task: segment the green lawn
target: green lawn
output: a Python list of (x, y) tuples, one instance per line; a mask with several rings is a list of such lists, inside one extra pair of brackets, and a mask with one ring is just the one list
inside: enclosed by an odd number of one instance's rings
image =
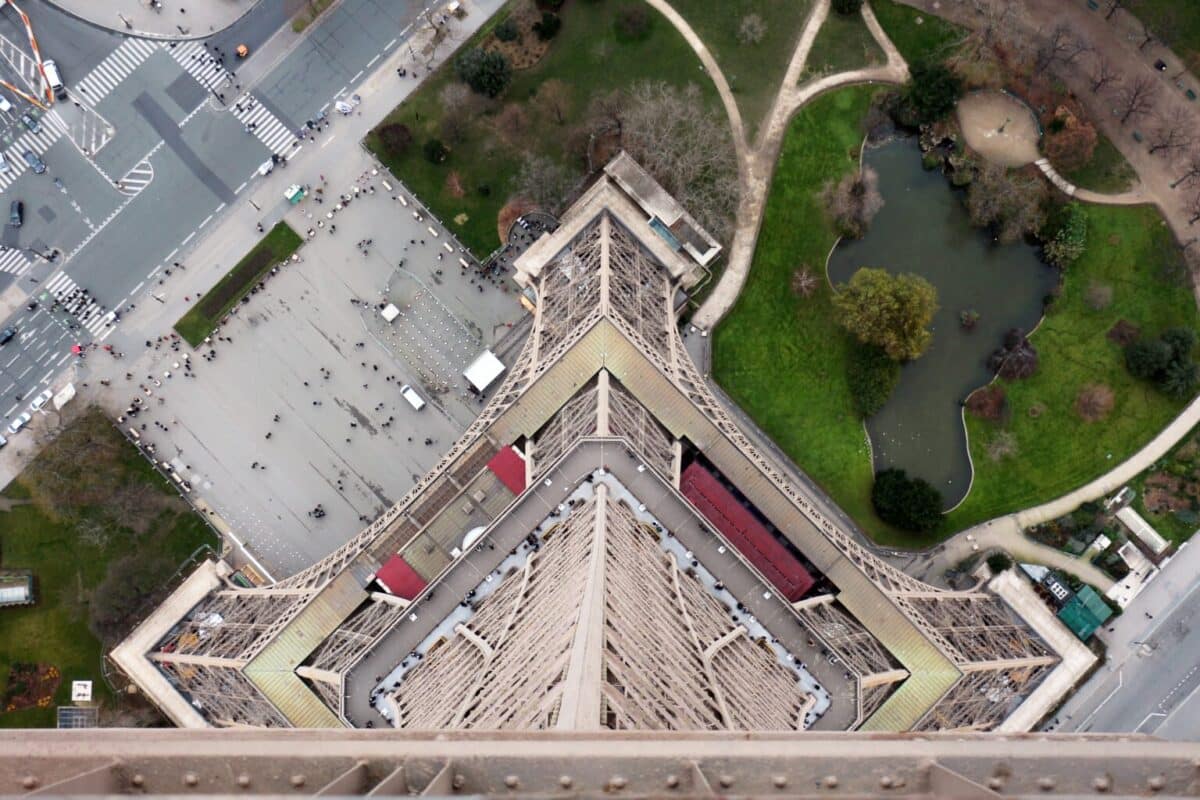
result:
[(1128, 190), (1137, 179), (1136, 173), (1123, 156), (1106, 136), (1099, 134), (1093, 155), (1088, 164), (1078, 170), (1060, 171), (1069, 181), (1082, 188), (1105, 193), (1119, 193)]
[(1138, 0), (1128, 3), (1131, 13), (1148, 22), (1157, 35), (1164, 40), (1187, 64), (1194, 73), (1200, 70), (1200, 6), (1186, 0)]
[(892, 0), (868, 0), (881, 26), (904, 58), (910, 64), (923, 57), (943, 58), (951, 53), (955, 44), (963, 39), (965, 32), (957, 26), (940, 18)]
[(841, 72), (886, 63), (886, 56), (874, 39), (860, 14), (844, 15), (831, 11), (818, 33), (808, 56), (801, 82), (813, 76)]
[[(0, 566), (34, 571), (37, 602), (32, 606), (0, 610), (0, 692), (6, 686), (11, 664), (16, 661), (49, 663), (59, 668), (63, 679), (55, 698), (55, 704), (69, 704), (71, 680), (93, 680), (94, 698), (107, 705), (114, 700), (101, 676), (102, 646), (88, 628), (88, 603), (91, 590), (102, 581), (111, 560), (134, 551), (148, 558), (163, 555), (173, 564), (182, 563), (198, 546), (217, 543), (204, 521), (176, 499), (171, 488), (131, 446), (126, 445), (98, 411), (84, 419), (95, 437), (113, 437), (123, 450), (114, 468), (120, 474), (104, 476), (119, 483), (136, 482), (150, 486), (152, 495), (161, 495), (163, 507), (149, 532), (139, 536), (124, 527), (110, 532), (102, 541), (80, 533), (101, 511), (98, 506), (85, 510), (82, 523), (53, 518), (32, 501), (0, 512)], [(52, 707), (5, 713), (0, 708), (0, 727), (54, 727), (56, 710)], [(23, 474), (0, 495), (4, 501), (28, 501), (31, 495)]]
[[(1168, 454), (1129, 483), (1136, 493), (1133, 506), (1163, 537), (1178, 544), (1188, 540), (1200, 527), (1200, 501), (1188, 487), (1200, 481), (1200, 426), (1191, 430)], [(1163, 510), (1157, 513), (1148, 512), (1145, 503), (1147, 478), (1151, 476), (1162, 477), (1163, 472), (1168, 477), (1181, 480), (1179, 488), (1168, 492), (1179, 501), (1175, 511)], [(1157, 491), (1153, 485), (1150, 491)]]
[(269, 269), (290, 257), (303, 243), (303, 239), (284, 222), (279, 222), (207, 293), (196, 301), (189, 311), (175, 324), (175, 330), (193, 347), (199, 345), (212, 331), (229, 310), (241, 300)]
[[(1190, 291), (1164, 272), (1164, 264), (1179, 263), (1170, 232), (1153, 207), (1087, 206), (1089, 226), (1086, 254), (1068, 272), (1063, 293), (1031, 339), (1040, 356), (1040, 370), (1028, 380), (1005, 383), (1012, 418), (1005, 424), (990, 423), (968, 416), (972, 455), (976, 468), (975, 482), (964, 503), (949, 516), (950, 527), (957, 530), (992, 517), (1048, 501), (1110, 470), (1145, 444), (1186, 405), (1167, 398), (1145, 383), (1133, 380), (1125, 371), (1121, 349), (1106, 338), (1107, 331), (1120, 319), (1131, 321), (1151, 336), (1170, 326), (1197, 326), (1197, 308)], [(1072, 407), (1082, 385), (1099, 382), (1115, 391), (1115, 406), (1105, 421), (1089, 424), (1078, 419)], [(1016, 436), (1018, 455), (998, 463), (986, 456), (986, 444), (1003, 428)], [(1092, 283), (1113, 287), (1113, 304), (1097, 312), (1085, 302), (1085, 292)]]
[[(811, 0), (725, 0), (719, 3), (712, 0), (673, 0), (672, 5), (684, 17), (714, 55), (734, 94), (744, 121), (748, 138), (753, 140), (757, 127), (768, 113), (811, 9)], [(748, 14), (757, 14), (766, 24), (766, 33), (758, 44), (744, 44), (737, 39), (741, 22)]]
[[(641, 41), (628, 41), (618, 35), (614, 24), (620, 11), (635, 1), (588, 2), (573, 0), (561, 9), (562, 28), (545, 57), (530, 69), (515, 71), (513, 81), (499, 103), (469, 121), (461, 142), (445, 142), (452, 149), (447, 161), (436, 165), (423, 158), (422, 145), (431, 138), (447, 139), (441, 132), (440, 90), (455, 79), (451, 58), (381, 123), (403, 122), (412, 131), (415, 142), (399, 157), (384, 152), (375, 134), (368, 135), (366, 144), (477, 256), (484, 257), (500, 244), (496, 218), (513, 189), (513, 182), (526, 152), (545, 155), (579, 172), (579, 138), (571, 135), (583, 122), (591, 98), (647, 80), (660, 80), (676, 86), (697, 83), (708, 103), (719, 109), (714, 85), (699, 68), (699, 61), (684, 40), (662, 16), (651, 10), (649, 34)], [(570, 98), (563, 125), (538, 108), (533, 99), (541, 85), (549, 79), (558, 79), (568, 86)], [(497, 111), (508, 102), (520, 105), (529, 121), (515, 145), (507, 144), (496, 128)], [(481, 29), (467, 47), (485, 38), (493, 24)], [(462, 191), (447, 183), (453, 175)], [(495, 16), (493, 23), (505, 18), (503, 10)]]
[[(834, 320), (828, 284), (824, 281), (826, 257), (837, 238), (816, 197), (825, 182), (855, 168), (862, 135), (861, 123), (876, 87), (850, 87), (822, 96), (796, 114), (784, 140), (749, 277), (734, 307), (713, 336), (713, 374), (717, 382), (805, 472), (822, 485), (844, 509), (882, 543), (913, 546), (927, 542), (888, 528), (874, 515), (869, 496), (873, 477), (865, 431), (854, 411), (844, 369), (850, 340)], [(807, 300), (798, 298), (788, 287), (794, 268), (807, 264), (821, 279), (819, 291)]]

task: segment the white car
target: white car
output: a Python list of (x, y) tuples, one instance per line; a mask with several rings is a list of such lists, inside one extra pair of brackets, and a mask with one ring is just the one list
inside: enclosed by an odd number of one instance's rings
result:
[(37, 412), (48, 402), (53, 395), (52, 389), (46, 389), (33, 399), (29, 407), (30, 412)]
[(12, 435), (17, 434), (31, 419), (31, 414), (27, 412), (24, 412), (12, 420), (8, 427), (8, 432)]

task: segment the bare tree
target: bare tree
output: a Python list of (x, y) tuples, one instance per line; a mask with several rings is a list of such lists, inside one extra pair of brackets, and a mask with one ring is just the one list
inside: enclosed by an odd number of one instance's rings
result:
[(538, 90), (536, 101), (539, 107), (554, 119), (559, 126), (564, 125), (571, 106), (571, 88), (561, 80), (552, 78), (542, 83)]
[(1184, 208), (1189, 217), (1188, 222), (1189, 226), (1200, 220), (1200, 192), (1195, 192), (1185, 201)]
[(1169, 185), (1171, 189), (1177, 188), (1180, 184), (1186, 183), (1190, 185), (1196, 178), (1200, 177), (1200, 152), (1193, 151), (1189, 154), (1183, 170), (1179, 177)]
[(1106, 12), (1104, 18), (1106, 21), (1111, 19), (1118, 11), (1124, 9), (1125, 0), (1107, 0)]
[(737, 37), (739, 42), (744, 45), (757, 45), (763, 40), (767, 31), (767, 24), (759, 14), (752, 13), (743, 17), (740, 22)]
[(1018, 28), (1018, 21), (1017, 8), (1012, 4), (1007, 2), (987, 3), (976, 9), (982, 18), (977, 29), (984, 44), (990, 46), (999, 41), (1007, 41), (1014, 36)]
[(1111, 59), (1103, 53), (1096, 53), (1090, 74), (1091, 90), (1096, 94), (1106, 87), (1113, 84), (1120, 84), (1120, 74)]
[(1140, 31), (1141, 41), (1137, 48), (1142, 51), (1157, 38), (1156, 32), (1151, 27), (1149, 21), (1138, 17), (1137, 20)]
[(623, 134), (624, 119), (628, 100), (620, 90), (614, 90), (608, 93), (592, 98), (588, 110), (588, 125), (593, 132), (600, 135), (613, 134), (619, 137)]
[(532, 154), (526, 156), (515, 179), (518, 194), (549, 211), (554, 211), (561, 205), (575, 178), (565, 167), (549, 158)]
[(1158, 87), (1154, 79), (1148, 76), (1140, 76), (1123, 85), (1116, 93), (1116, 98), (1121, 115), (1119, 122), (1123, 125), (1130, 119), (1136, 116), (1141, 116), (1149, 112), (1152, 108), (1158, 92)]
[(1060, 60), (1063, 65), (1071, 65), (1081, 56), (1087, 53), (1094, 52), (1095, 48), (1089, 40), (1081, 35), (1069, 35), (1066, 45), (1062, 49)]
[(1176, 152), (1189, 148), (1194, 142), (1191, 116), (1186, 110), (1174, 105), (1168, 112), (1156, 116), (1156, 123), (1149, 140), (1149, 150), (1151, 154), (1160, 153), (1168, 158)]
[(1050, 68), (1053, 64), (1062, 60), (1071, 48), (1072, 35), (1069, 27), (1065, 24), (1060, 23), (1054, 27), (1046, 37), (1041, 41), (1036, 50), (1034, 66), (1037, 72), (1043, 72)]
[(860, 173), (850, 173), (836, 183), (832, 181), (826, 184), (822, 197), (829, 215), (833, 218), (836, 228), (842, 235), (852, 238), (860, 238), (865, 235), (871, 221), (885, 203), (878, 187), (878, 173), (871, 167), (865, 165)]

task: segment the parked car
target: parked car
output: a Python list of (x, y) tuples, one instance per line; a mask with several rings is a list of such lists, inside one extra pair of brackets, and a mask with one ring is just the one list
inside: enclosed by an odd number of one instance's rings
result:
[(21, 122), (32, 132), (36, 134), (40, 133), (42, 129), (40, 123), (33, 117), (30, 114), (26, 113), (21, 115)]
[(51, 389), (47, 388), (40, 393), (30, 404), (29, 409), (32, 412), (37, 412), (52, 398), (53, 392)]
[(0, 172), (9, 172), (11, 169), (11, 164), (7, 159), (1, 151), (0, 154)]
[(37, 174), (41, 174), (45, 173), (47, 169), (46, 165), (38, 155), (31, 150), (26, 150), (23, 154), (23, 158), (32, 170)]
[(23, 222), (23, 202), (20, 200), (13, 200), (10, 204), (10, 223), (11, 227), (20, 228)]
[(15, 337), (17, 332), (15, 328), (11, 326), (9, 326), (0, 331), (0, 346), (5, 345)]
[(8, 431), (10, 435), (16, 435), (32, 418), (30, 412), (23, 412), (12, 420), (8, 427)]

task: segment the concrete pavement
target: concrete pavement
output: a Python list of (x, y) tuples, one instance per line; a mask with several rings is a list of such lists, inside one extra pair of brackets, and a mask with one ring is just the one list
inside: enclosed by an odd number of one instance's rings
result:
[(126, 35), (170, 39), (202, 38), (229, 27), (260, 2), (271, 2), (267, 0), (162, 0), (156, 8), (151, 0), (44, 0), (61, 10), (93, 25)]

